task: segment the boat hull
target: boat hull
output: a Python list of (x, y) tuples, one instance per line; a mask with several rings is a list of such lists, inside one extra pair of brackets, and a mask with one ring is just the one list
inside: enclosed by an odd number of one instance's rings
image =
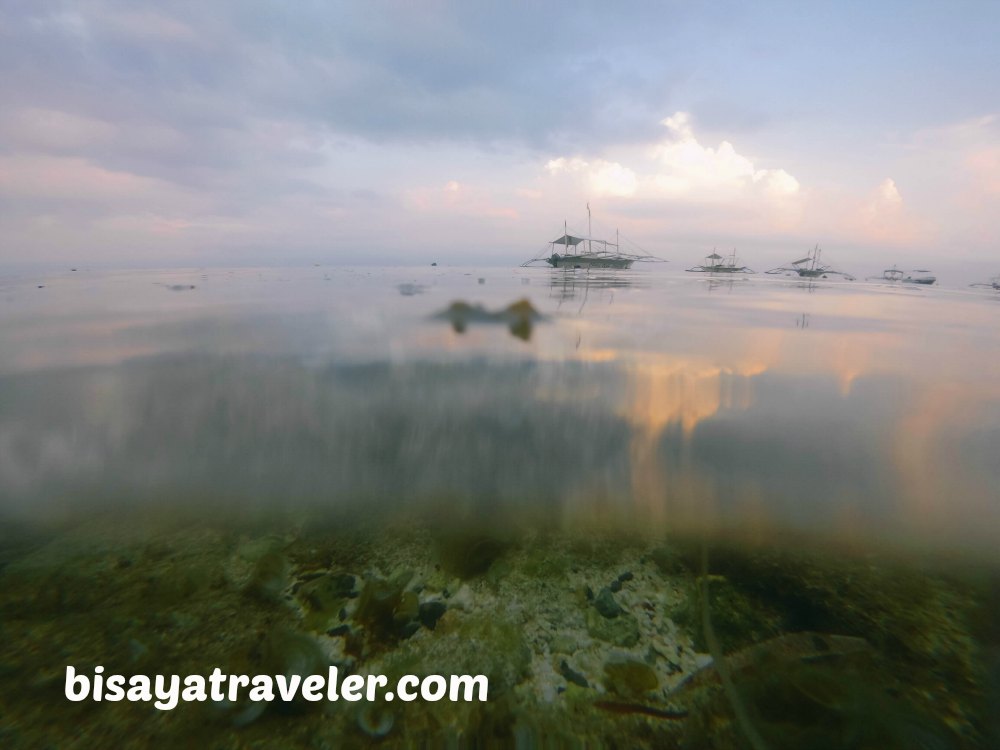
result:
[(582, 255), (570, 256), (553, 255), (546, 261), (554, 268), (607, 269), (630, 269), (635, 259), (628, 258), (600, 257)]
[(750, 273), (749, 269), (744, 267), (736, 268), (726, 266), (724, 267), (698, 267), (687, 269), (688, 272), (714, 274), (729, 274)]

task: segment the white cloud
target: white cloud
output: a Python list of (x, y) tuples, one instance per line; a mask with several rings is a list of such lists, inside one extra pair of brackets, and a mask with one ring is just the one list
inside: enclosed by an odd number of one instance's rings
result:
[(898, 205), (902, 204), (902, 198), (895, 182), (892, 178), (887, 178), (879, 185), (878, 192), (879, 198), (885, 203), (891, 205)]
[(590, 192), (596, 195), (603, 195), (619, 197), (628, 197), (635, 193), (639, 184), (638, 177), (634, 171), (616, 162), (611, 162), (599, 159), (591, 162), (578, 158), (557, 158), (546, 163), (546, 170), (552, 175), (563, 173), (575, 173), (583, 175)]
[(801, 189), (798, 180), (783, 169), (758, 169), (751, 159), (737, 152), (732, 143), (723, 140), (717, 147), (704, 146), (695, 135), (689, 113), (679, 112), (661, 121), (669, 133), (664, 140), (644, 152), (627, 152), (616, 160), (563, 157), (548, 161), (546, 168), (550, 175), (567, 174), (581, 181), (596, 195), (619, 197), (653, 198), (711, 203), (742, 200), (751, 198), (777, 202), (796, 196)]

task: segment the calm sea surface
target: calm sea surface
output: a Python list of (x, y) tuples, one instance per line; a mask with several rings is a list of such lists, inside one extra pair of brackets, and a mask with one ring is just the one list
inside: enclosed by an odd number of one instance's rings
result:
[[(98, 504), (205, 504), (393, 510), (454, 497), (475, 508), (549, 514), (560, 522), (763, 535), (782, 530), (841, 541), (995, 555), (1000, 524), (1000, 294), (856, 283), (805, 283), (763, 276), (731, 280), (642, 269), (625, 272), (437, 268), (339, 269), (318, 268), (94, 272), (0, 283), (0, 490), (4, 511), (16, 517), (64, 515)], [(493, 314), (525, 298), (538, 313)], [(459, 300), (481, 310), (448, 307)]]

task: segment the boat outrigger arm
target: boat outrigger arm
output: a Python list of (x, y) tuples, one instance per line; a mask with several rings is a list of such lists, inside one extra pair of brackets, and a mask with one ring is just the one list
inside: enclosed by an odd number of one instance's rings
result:
[(714, 251), (705, 258), (705, 263), (686, 269), (687, 272), (713, 273), (738, 273), (755, 274), (755, 271), (745, 266), (737, 266), (738, 261), (735, 250), (727, 258), (720, 255)]
[(828, 265), (820, 263), (821, 250), (817, 244), (811, 252), (805, 257), (782, 266), (766, 271), (767, 274), (784, 274), (793, 273), (802, 278), (826, 278), (832, 275), (840, 276), (848, 280), (854, 280), (855, 277), (845, 272), (839, 271)]

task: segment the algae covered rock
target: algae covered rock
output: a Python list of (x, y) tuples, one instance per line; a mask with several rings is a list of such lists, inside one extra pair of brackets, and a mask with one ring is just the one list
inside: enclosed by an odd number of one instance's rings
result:
[(594, 606), (601, 615), (607, 618), (615, 618), (624, 612), (616, 600), (610, 588), (604, 587), (594, 599)]
[(659, 687), (659, 681), (655, 671), (647, 664), (634, 658), (615, 656), (608, 660), (604, 666), (604, 684), (608, 691), (623, 696), (634, 696), (654, 690)]
[(339, 573), (327, 573), (307, 581), (300, 586), (295, 595), (306, 611), (306, 624), (313, 630), (322, 631), (339, 622), (342, 613), (349, 600), (358, 596), (355, 590), (355, 576)]
[(595, 609), (589, 609), (586, 614), (586, 622), (588, 633), (593, 637), (623, 648), (634, 646), (639, 641), (640, 635), (638, 621), (632, 613), (623, 612), (616, 617), (610, 618), (603, 616)]
[(568, 664), (566, 660), (562, 660), (559, 665), (559, 672), (568, 682), (584, 688), (590, 687), (589, 683), (583, 674), (576, 671)]
[(404, 571), (388, 580), (372, 577), (367, 579), (359, 597), (354, 617), (355, 621), (364, 627), (373, 643), (387, 642), (411, 636), (419, 627), (419, 602), (415, 592), (405, 590), (413, 575), (411, 571)]
[(419, 605), (418, 615), (422, 625), (430, 630), (434, 630), (438, 621), (443, 615), (447, 609), (447, 605), (443, 602), (439, 601), (429, 601)]

